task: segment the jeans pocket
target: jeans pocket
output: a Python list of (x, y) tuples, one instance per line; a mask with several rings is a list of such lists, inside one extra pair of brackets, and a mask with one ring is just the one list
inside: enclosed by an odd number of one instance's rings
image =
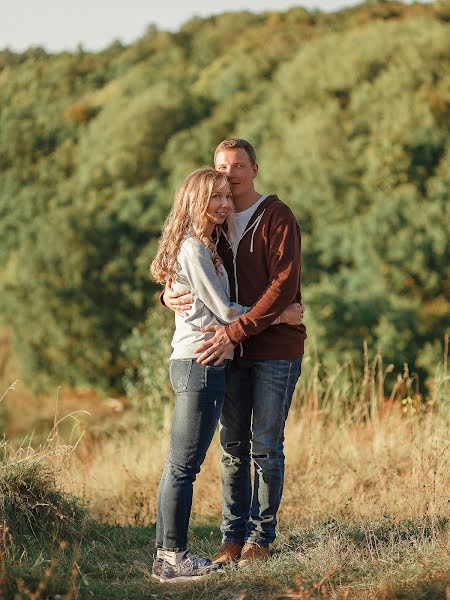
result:
[(187, 390), (192, 367), (193, 359), (189, 359), (185, 360), (181, 359), (175, 359), (170, 361), (170, 369), (169, 371), (171, 384), (175, 393), (182, 392)]
[(223, 371), (225, 371), (227, 364), (228, 360), (224, 360), (220, 365), (216, 366), (213, 364), (206, 365), (206, 369), (208, 370), (220, 372)]
[(211, 365), (207, 365), (205, 371), (205, 383), (208, 388), (217, 391), (225, 389), (225, 373), (228, 361), (229, 360), (224, 360), (221, 364), (217, 366)]

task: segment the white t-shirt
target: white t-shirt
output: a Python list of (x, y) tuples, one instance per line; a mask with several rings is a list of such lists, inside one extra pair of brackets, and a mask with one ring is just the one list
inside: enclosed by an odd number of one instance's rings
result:
[(237, 247), (248, 224), (251, 218), (258, 207), (267, 197), (267, 195), (262, 195), (260, 199), (247, 209), (241, 212), (234, 213), (233, 218), (233, 225), (229, 234), (229, 238), (234, 254), (237, 250)]

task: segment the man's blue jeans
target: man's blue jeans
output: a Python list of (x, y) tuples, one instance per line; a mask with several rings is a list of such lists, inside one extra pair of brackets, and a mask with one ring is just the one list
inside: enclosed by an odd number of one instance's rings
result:
[[(231, 362), (226, 372), (226, 384), (225, 399), (219, 425), (222, 450), (221, 466), (223, 523), (221, 527), (224, 542), (237, 543), (252, 542), (266, 547), (275, 540), (276, 517), (282, 496), (284, 473), (284, 429), (294, 390), (301, 371), (301, 357), (291, 360), (266, 360), (256, 361), (237, 358)], [(254, 485), (252, 491), (251, 480), (251, 458), (254, 465)]]
[(172, 423), (170, 448), (158, 490), (157, 508), (156, 547), (174, 551), (181, 551), (187, 549), (187, 536), (192, 503), (193, 485), (211, 443), (223, 404), (225, 383), (226, 360), (219, 367), (198, 365), (194, 359), (177, 359), (170, 362), (170, 378), (176, 397)]

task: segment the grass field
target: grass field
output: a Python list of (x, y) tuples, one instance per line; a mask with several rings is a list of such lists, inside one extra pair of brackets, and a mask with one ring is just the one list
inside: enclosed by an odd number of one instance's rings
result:
[[(279, 516), (279, 534), (269, 561), (243, 569), (230, 569), (195, 584), (162, 585), (151, 578), (156, 490), (167, 447), (171, 411), (167, 409), (158, 429), (135, 422), (132, 412), (111, 400), (89, 418), (81, 412), (62, 419), (44, 443), (3, 444), (1, 469), (2, 529), (2, 573), (0, 577), (0, 598), (83, 598), (126, 599), (154, 598), (251, 599), (281, 598), (450, 599), (450, 431), (446, 368), (441, 370), (426, 400), (418, 395), (407, 369), (397, 377), (390, 399), (385, 397), (385, 377), (389, 376), (379, 360), (367, 365), (357, 386), (341, 372), (325, 380), (314, 365), (304, 371), (285, 432), (287, 465), (284, 496)], [(219, 446), (215, 439), (195, 487), (190, 546), (193, 551), (206, 556), (213, 554), (220, 542)], [(58, 413), (63, 414), (75, 404), (62, 402)], [(84, 409), (79, 397), (75, 405)]]

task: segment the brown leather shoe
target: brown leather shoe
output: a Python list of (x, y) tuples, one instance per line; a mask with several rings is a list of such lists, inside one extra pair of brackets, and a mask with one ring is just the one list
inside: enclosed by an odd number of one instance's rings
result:
[(224, 542), (220, 547), (217, 553), (212, 560), (212, 563), (219, 563), (226, 564), (238, 560), (241, 554), (243, 544), (235, 543)]
[(246, 566), (255, 560), (257, 560), (269, 557), (270, 552), (268, 546), (261, 546), (256, 543), (246, 542), (243, 548), (241, 553), (241, 557), (238, 563), (239, 568)]

